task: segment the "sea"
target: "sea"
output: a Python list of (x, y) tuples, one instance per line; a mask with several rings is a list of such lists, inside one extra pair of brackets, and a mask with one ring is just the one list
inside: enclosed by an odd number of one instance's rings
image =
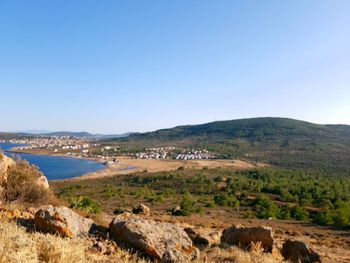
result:
[(22, 144), (4, 143), (0, 143), (0, 149), (8, 156), (16, 156), (22, 159), (27, 161), (31, 164), (37, 166), (40, 171), (44, 173), (48, 180), (61, 180), (68, 179), (80, 176), (87, 173), (95, 172), (106, 167), (102, 163), (91, 160), (58, 156), (40, 155), (31, 154), (15, 153), (8, 152), (11, 148), (16, 147), (25, 146)]

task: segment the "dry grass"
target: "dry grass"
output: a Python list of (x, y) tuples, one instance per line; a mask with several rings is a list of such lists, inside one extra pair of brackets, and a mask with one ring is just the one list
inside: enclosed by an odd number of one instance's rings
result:
[[(53, 235), (37, 233), (28, 233), (22, 228), (16, 225), (15, 222), (3, 221), (0, 221), (0, 263), (15, 263), (19, 262), (26, 263), (37, 263), (41, 262), (54, 263), (73, 263), (98, 262), (107, 263), (111, 262), (126, 263), (146, 263), (145, 259), (141, 259), (125, 250), (117, 249), (115, 253), (108, 256), (94, 253), (90, 251), (91, 241), (84, 239), (66, 239)], [(248, 263), (273, 263), (282, 262), (279, 255), (263, 254), (257, 251), (245, 252), (237, 248), (219, 249), (221, 248), (213, 248), (202, 252), (200, 258), (194, 262), (199, 263), (209, 263), (216, 262), (221, 263), (225, 262)]]
[(64, 239), (53, 235), (37, 233), (32, 234), (28, 233), (22, 228), (18, 226), (13, 222), (4, 221), (0, 221), (0, 263), (35, 263), (40, 262), (55, 263), (106, 262), (118, 262), (123, 263), (146, 262), (143, 260), (138, 258), (134, 255), (122, 250), (118, 249), (115, 254), (107, 256), (99, 254), (95, 254), (89, 251), (89, 247), (92, 243), (87, 240), (81, 239)]
[(220, 263), (274, 263), (287, 262), (282, 260), (282, 256), (278, 253), (274, 253), (270, 254), (266, 253), (262, 253), (255, 249), (250, 252), (247, 252), (235, 247), (231, 247), (226, 249), (222, 249), (217, 247), (208, 249), (201, 253), (201, 258), (195, 262), (198, 263), (213, 263), (211, 262)]
[(56, 199), (53, 194), (51, 189), (47, 189), (38, 184), (38, 178), (44, 175), (34, 166), (30, 165), (28, 162), (20, 160), (16, 160), (16, 165), (11, 166), (7, 173), (7, 181), (4, 185), (4, 189), (2, 193), (2, 200), (7, 203), (15, 202), (21, 204), (25, 203), (33, 205), (38, 205), (42, 204), (53, 203)]

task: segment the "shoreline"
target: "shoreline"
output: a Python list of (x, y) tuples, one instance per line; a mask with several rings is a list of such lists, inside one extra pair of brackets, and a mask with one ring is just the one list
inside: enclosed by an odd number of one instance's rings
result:
[(62, 154), (64, 153), (50, 153), (36, 152), (28, 151), (16, 150), (15, 148), (13, 149), (7, 150), (5, 151), (11, 153), (26, 154), (39, 155), (43, 156), (47, 156), (64, 157), (74, 159), (83, 159), (103, 163), (103, 162), (100, 158), (92, 157), (77, 156)]
[[(180, 168), (185, 169), (196, 169), (224, 167), (228, 167), (239, 170), (253, 169), (268, 166), (267, 164), (261, 163), (254, 163), (237, 159), (230, 159), (226, 160), (222, 159), (198, 160), (184, 160), (162, 159), (138, 159), (127, 156), (116, 156), (105, 159), (93, 157), (88, 157), (68, 156), (62, 153), (49, 153), (28, 151), (18, 150), (14, 148), (7, 151), (8, 152), (27, 154), (53, 156), (77, 159), (83, 159), (103, 163), (105, 167), (94, 172), (85, 173), (75, 177), (64, 179), (48, 180), (51, 181), (76, 181), (90, 179), (95, 179), (114, 176), (130, 174), (140, 172), (159, 172), (174, 171)], [(117, 159), (117, 163), (110, 165), (104, 163), (111, 159)]]
[(99, 173), (104, 173), (111, 168), (106, 163), (105, 165), (105, 160), (101, 160), (100, 158), (89, 157), (85, 157), (81, 156), (82, 157), (74, 156), (67, 156), (66, 154), (60, 153), (50, 153), (38, 152), (28, 151), (18, 150), (14, 147), (10, 149), (3, 152), (5, 152), (15, 154), (22, 154), (26, 155), (26, 154), (42, 156), (62, 157), (63, 158), (76, 159), (92, 161), (103, 164), (104, 166), (103, 168), (98, 170), (95, 172), (84, 173), (78, 176), (73, 177), (65, 179), (55, 179), (51, 180), (47, 178), (49, 182), (50, 181), (57, 181), (70, 180), (74, 180), (77, 178), (79, 178), (88, 174)]

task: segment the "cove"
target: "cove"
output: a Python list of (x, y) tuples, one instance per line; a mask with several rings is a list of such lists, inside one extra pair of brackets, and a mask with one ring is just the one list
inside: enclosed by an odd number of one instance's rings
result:
[(18, 156), (22, 159), (27, 161), (32, 164), (38, 167), (40, 171), (44, 173), (48, 180), (59, 180), (68, 179), (80, 176), (87, 173), (95, 172), (104, 168), (105, 166), (101, 163), (95, 161), (84, 159), (73, 158), (57, 156), (41, 155), (30, 154), (14, 153), (9, 152), (10, 149), (14, 147), (23, 146), (23, 145), (8, 143), (0, 143), (0, 149), (8, 156)]

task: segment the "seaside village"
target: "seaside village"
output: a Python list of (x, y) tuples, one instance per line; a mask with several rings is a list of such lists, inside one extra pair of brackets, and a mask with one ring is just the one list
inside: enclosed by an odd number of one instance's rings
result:
[[(24, 145), (15, 148), (18, 151), (29, 152), (48, 153), (48, 152), (59, 155), (63, 155), (80, 158), (96, 158), (105, 160), (105, 164), (110, 165), (116, 164), (119, 162), (114, 157), (121, 155), (119, 146), (102, 144), (97, 141), (88, 141), (72, 136), (39, 136), (41, 137), (17, 139), (3, 140), (1, 142), (5, 142)], [(215, 154), (210, 152), (205, 149), (184, 149), (171, 146), (166, 147), (154, 148), (145, 148), (142, 152), (134, 153), (123, 152), (123, 155), (132, 156), (137, 159), (153, 159), (157, 160), (164, 159), (187, 160), (202, 160), (215, 159)]]

